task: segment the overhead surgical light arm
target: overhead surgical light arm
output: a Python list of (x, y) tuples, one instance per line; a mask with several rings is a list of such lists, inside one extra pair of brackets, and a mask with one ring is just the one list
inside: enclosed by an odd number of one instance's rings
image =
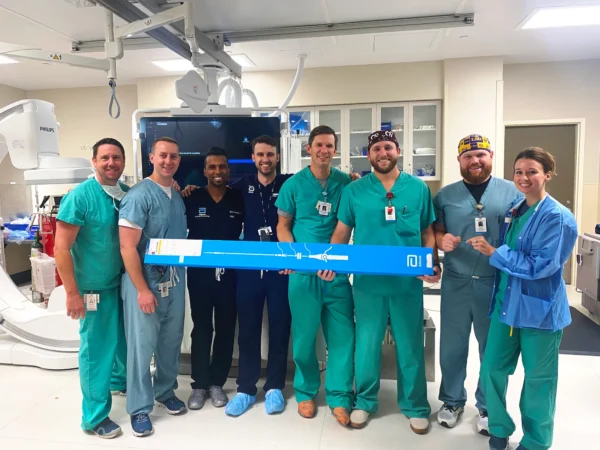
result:
[[(116, 70), (116, 60), (123, 58), (123, 39), (138, 34), (145, 33), (170, 24), (183, 20), (185, 39), (191, 49), (191, 61), (194, 67), (200, 67), (201, 63), (205, 61), (199, 51), (193, 19), (192, 2), (187, 1), (180, 5), (160, 12), (152, 16), (129, 23), (125, 25), (115, 27), (113, 23), (113, 13), (105, 7), (105, 59), (101, 59), (69, 54), (54, 53), (39, 49), (12, 50), (4, 53), (16, 59), (60, 63), (78, 67), (104, 71), (107, 75), (112, 92), (109, 114), (114, 118), (118, 118), (120, 114), (120, 108), (116, 100), (115, 93), (117, 75)], [(112, 111), (113, 100), (117, 103), (118, 110), (114, 117)]]

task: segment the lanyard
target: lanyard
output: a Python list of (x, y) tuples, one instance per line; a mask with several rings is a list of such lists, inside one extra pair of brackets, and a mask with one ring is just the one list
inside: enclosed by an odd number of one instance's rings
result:
[(264, 225), (267, 226), (268, 222), (268, 214), (270, 209), (272, 194), (275, 193), (276, 177), (271, 185), (271, 189), (270, 194), (268, 197), (266, 207), (263, 196), (263, 189), (267, 189), (269, 185), (263, 186), (259, 181), (258, 188), (261, 199), (264, 221)]

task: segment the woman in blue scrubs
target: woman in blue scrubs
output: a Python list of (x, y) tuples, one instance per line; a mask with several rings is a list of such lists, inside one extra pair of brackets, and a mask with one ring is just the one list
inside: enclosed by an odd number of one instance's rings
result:
[(533, 147), (526, 149), (517, 156), (514, 166), (514, 184), (525, 196), (525, 200), (517, 201), (507, 214), (499, 248), (494, 248), (482, 237), (475, 237), (467, 241), (477, 250), (490, 257), (490, 264), (498, 269), (490, 310), (492, 320), (481, 375), (489, 416), (490, 450), (504, 450), (508, 448), (509, 438), (515, 431), (515, 425), (507, 411), (506, 400), (508, 376), (513, 374), (520, 355), (525, 369), (525, 379), (521, 394), (520, 406), (524, 436), (517, 450), (548, 450), (552, 444), (558, 376), (558, 356), (563, 329), (570, 324), (571, 319), (562, 268), (571, 255), (578, 236), (577, 226), (574, 215), (546, 192), (545, 186), (555, 172), (555, 159), (541, 148)]

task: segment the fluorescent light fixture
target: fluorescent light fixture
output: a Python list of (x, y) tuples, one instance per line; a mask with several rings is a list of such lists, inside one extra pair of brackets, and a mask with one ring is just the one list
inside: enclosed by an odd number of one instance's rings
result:
[(193, 66), (190, 61), (183, 59), (174, 59), (172, 60), (164, 60), (152, 61), (153, 64), (164, 70), (171, 72), (182, 72), (192, 70)]
[(600, 5), (580, 5), (578, 6), (561, 6), (535, 9), (523, 22), (521, 28), (524, 29), (532, 29), (583, 26), (596, 25), (600, 25)]
[(231, 54), (230, 57), (242, 67), (256, 67), (255, 63), (249, 58), (244, 54)]
[(11, 64), (18, 63), (18, 61), (17, 60), (4, 55), (0, 54), (0, 64)]

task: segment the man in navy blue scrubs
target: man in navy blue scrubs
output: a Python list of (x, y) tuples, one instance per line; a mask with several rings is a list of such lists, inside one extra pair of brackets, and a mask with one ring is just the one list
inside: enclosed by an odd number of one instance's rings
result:
[[(267, 370), (264, 389), (266, 393), (265, 404), (267, 414), (281, 413), (286, 405), (281, 391), (285, 387), (291, 319), (288, 297), (288, 276), (280, 274), (276, 271), (240, 270), (238, 276), (237, 302), (239, 327), (238, 333), (239, 359), (238, 393), (226, 406), (226, 414), (233, 416), (239, 416), (255, 403), (261, 367), (261, 336), (264, 304), (266, 299), (268, 314), (269, 342)], [(280, 157), (277, 148), (277, 141), (269, 136), (260, 136), (252, 142), (253, 153), (252, 158), (258, 171), (257, 174), (247, 175), (232, 186), (244, 195), (245, 216), (244, 221), (244, 241), (268, 241), (277, 242), (276, 228), (278, 219), (275, 203), (282, 185), (291, 175), (277, 174), (277, 167)]]
[[(237, 315), (236, 310), (236, 290), (237, 278), (235, 270), (219, 268), (190, 268), (186, 271), (193, 324), (191, 352), (192, 372), (192, 392), (188, 401), (188, 407), (192, 410), (201, 409), (209, 396), (214, 407), (224, 407), (229, 400), (222, 388), (228, 376), (232, 360)], [(194, 190), (185, 199), (187, 222), (190, 239), (217, 240), (239, 240), (244, 218), (244, 199), (240, 191), (228, 187), (229, 171), (228, 159), (224, 150), (212, 147), (205, 158), (204, 173), (208, 182), (207, 186)], [(213, 311), (214, 313), (214, 342), (213, 339)]]

